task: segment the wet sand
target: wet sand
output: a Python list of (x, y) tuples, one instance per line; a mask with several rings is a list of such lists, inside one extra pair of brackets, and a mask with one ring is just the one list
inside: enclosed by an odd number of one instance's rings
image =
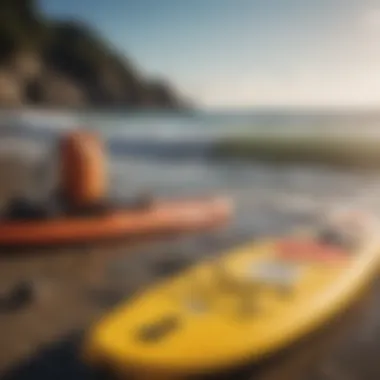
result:
[[(2, 281), (10, 283), (24, 277), (36, 279), (39, 287), (38, 296), (34, 302), (22, 309), (12, 312), (0, 314), (0, 370), (3, 378), (20, 380), (39, 379), (94, 379), (96, 374), (80, 362), (79, 357), (80, 342), (84, 332), (89, 326), (114, 305), (132, 294), (159, 277), (154, 264), (170, 257), (155, 258), (154, 249), (158, 243), (151, 243), (143, 247), (128, 248), (121, 244), (81, 251), (73, 248), (46, 256), (46, 253), (15, 259), (3, 258), (0, 264)], [(376, 282), (360, 301), (322, 330), (278, 356), (259, 366), (255, 366), (227, 378), (274, 380), (296, 379), (309, 380), (380, 379), (380, 366), (377, 359), (380, 346), (380, 309), (379, 304), (380, 282)], [(107, 263), (103, 260), (108, 250), (117, 251), (120, 257), (125, 256), (122, 264), (128, 267), (123, 276), (117, 274), (112, 267), (104, 270)]]
[[(95, 321), (121, 300), (125, 299), (163, 275), (158, 266), (162, 261), (176, 259), (177, 263), (188, 264), (202, 257), (205, 252), (215, 252), (234, 241), (234, 230), (228, 230), (194, 239), (185, 237), (174, 239), (156, 238), (148, 242), (122, 242), (74, 247), (16, 252), (2, 251), (0, 258), (0, 292), (4, 292), (20, 280), (29, 279), (35, 282), (36, 299), (25, 307), (15, 311), (0, 310), (0, 377), (6, 379), (24, 380), (39, 379), (95, 379), (95, 373), (80, 362), (78, 352), (83, 332)], [(274, 380), (373, 380), (380, 379), (380, 365), (377, 359), (380, 347), (380, 282), (376, 282), (365, 296), (329, 326), (288, 351), (257, 367), (251, 368), (231, 378)]]

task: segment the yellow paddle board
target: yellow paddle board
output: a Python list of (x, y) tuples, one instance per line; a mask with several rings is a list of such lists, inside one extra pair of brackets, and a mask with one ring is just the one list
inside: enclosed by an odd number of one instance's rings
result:
[(240, 366), (266, 357), (277, 352), (321, 326), (352, 303), (375, 276), (379, 262), (380, 244), (377, 228), (363, 216), (356, 218), (356, 224), (341, 224), (326, 228), (314, 228), (311, 233), (285, 236), (251, 243), (235, 249), (216, 259), (206, 261), (173, 278), (159, 284), (118, 308), (94, 327), (85, 342), (85, 358), (92, 363), (107, 367), (119, 373), (133, 374), (134, 378), (159, 379), (185, 378), (189, 375), (206, 374)]

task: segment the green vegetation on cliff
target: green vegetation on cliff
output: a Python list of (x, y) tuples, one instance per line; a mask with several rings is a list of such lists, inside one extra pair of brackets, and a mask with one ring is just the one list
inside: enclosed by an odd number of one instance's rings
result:
[(0, 105), (82, 106), (146, 108), (177, 108), (183, 105), (166, 82), (144, 79), (128, 60), (117, 51), (110, 43), (106, 42), (90, 27), (78, 21), (64, 20), (49, 20), (40, 13), (35, 0), (0, 0)]

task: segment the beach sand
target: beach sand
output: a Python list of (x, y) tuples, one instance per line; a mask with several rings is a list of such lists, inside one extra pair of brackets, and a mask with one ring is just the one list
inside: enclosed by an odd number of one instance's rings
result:
[[(202, 249), (194, 247), (190, 238), (177, 238), (169, 242), (161, 237), (142, 242), (131, 242), (121, 241), (114, 243), (18, 252), (3, 251), (0, 257), (0, 293), (5, 292), (17, 282), (25, 279), (33, 281), (36, 291), (36, 298), (19, 310), (10, 311), (0, 310), (0, 379), (95, 379), (93, 372), (80, 362), (78, 352), (83, 332), (102, 315), (116, 304), (163, 275), (156, 269), (161, 260), (171, 260), (175, 254), (179, 261), (190, 262), (202, 257), (203, 251), (217, 251), (223, 244), (223, 238), (229, 234), (225, 231), (205, 239)], [(307, 380), (374, 380), (380, 378), (380, 366), (377, 359), (380, 346), (380, 283), (376, 283), (362, 300), (355, 305), (343, 316), (307, 341), (259, 367), (251, 368), (238, 378), (272, 380), (298, 379)], [(24, 160), (0, 157), (0, 194), (2, 203), (15, 192), (29, 185), (31, 165)], [(190, 256), (192, 250), (198, 254)], [(187, 249), (182, 248), (187, 244)]]

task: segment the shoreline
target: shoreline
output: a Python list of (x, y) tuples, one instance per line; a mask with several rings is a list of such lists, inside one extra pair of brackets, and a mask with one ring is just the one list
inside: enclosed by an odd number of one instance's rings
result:
[(93, 105), (93, 106), (80, 107), (62, 106), (58, 107), (40, 106), (28, 105), (8, 107), (8, 106), (0, 106), (0, 112), (26, 113), (31, 112), (38, 112), (42, 115), (47, 114), (47, 115), (57, 113), (86, 113), (90, 112), (95, 114), (100, 113), (119, 113), (128, 114), (141, 113), (164, 114), (168, 115), (173, 114), (192, 114), (197, 112), (197, 109), (183, 107), (138, 107), (102, 106)]

